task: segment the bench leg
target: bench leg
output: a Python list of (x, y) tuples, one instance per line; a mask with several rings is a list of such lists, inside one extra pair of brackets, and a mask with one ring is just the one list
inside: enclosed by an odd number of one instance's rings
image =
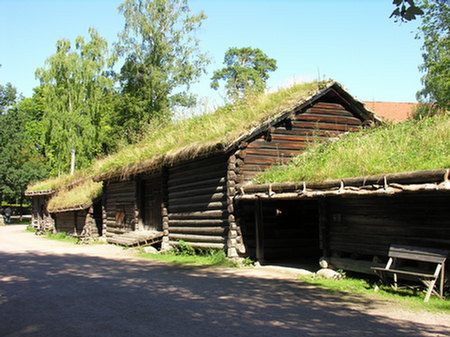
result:
[(437, 280), (438, 279), (435, 279), (431, 280), (422, 280), (423, 283), (428, 287), (424, 301), (424, 302), (428, 302), (430, 297), (432, 293), (433, 292), (439, 296), (437, 297), (441, 297), (435, 290), (434, 292), (434, 287)]

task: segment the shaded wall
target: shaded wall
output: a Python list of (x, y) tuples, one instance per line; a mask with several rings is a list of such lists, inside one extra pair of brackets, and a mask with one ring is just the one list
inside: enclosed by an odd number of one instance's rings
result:
[[(319, 236), (319, 222), (318, 203), (314, 200), (302, 201), (296, 200), (292, 201), (286, 200), (262, 200), (262, 214), (261, 218), (263, 234), (260, 240), (263, 246), (262, 251), (265, 260), (289, 260), (293, 262), (302, 260), (306, 258), (314, 258), (319, 259), (321, 255)], [(241, 228), (248, 256), (252, 258), (256, 258), (257, 239), (256, 232), (257, 205), (255, 201), (240, 201), (238, 205), (238, 214), (239, 224)]]
[(195, 247), (225, 248), (228, 229), (227, 196), (227, 155), (216, 155), (204, 159), (200, 159), (176, 165), (168, 169), (167, 193), (169, 245), (177, 244), (177, 240), (182, 240)]

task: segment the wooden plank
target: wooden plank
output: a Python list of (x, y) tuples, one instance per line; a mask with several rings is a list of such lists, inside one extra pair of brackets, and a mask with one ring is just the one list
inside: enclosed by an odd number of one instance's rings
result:
[(414, 247), (413, 246), (397, 245), (394, 244), (390, 246), (389, 252), (389, 256), (397, 258), (414, 260), (426, 262), (437, 263), (443, 263), (448, 256), (449, 252), (448, 250), (444, 250), (428, 248)]

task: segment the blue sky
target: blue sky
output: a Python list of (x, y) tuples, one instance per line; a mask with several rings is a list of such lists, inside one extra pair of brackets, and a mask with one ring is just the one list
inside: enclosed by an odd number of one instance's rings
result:
[[(421, 87), (418, 66), (422, 61), (420, 48), (423, 42), (414, 39), (417, 22), (402, 24), (396, 23), (388, 17), (394, 8), (390, 0), (192, 0), (188, 3), (194, 13), (203, 10), (208, 17), (197, 34), (201, 49), (209, 54), (212, 60), (207, 73), (191, 90), (201, 97), (207, 97), (210, 104), (222, 104), (223, 88), (217, 92), (209, 88), (212, 71), (222, 67), (224, 53), (230, 47), (249, 47), (259, 48), (269, 56), (277, 60), (278, 69), (272, 73), (268, 83), (269, 88), (276, 89), (296, 81), (316, 79), (318, 75), (338, 81), (360, 100), (415, 102), (415, 94)], [(111, 44), (116, 41), (117, 33), (123, 29), (123, 18), (118, 13), (117, 8), (122, 0), (0, 0), (0, 85), (10, 82), (25, 96), (31, 96), (33, 87), (39, 85), (34, 76), (36, 69), (43, 66), (46, 59), (54, 53), (56, 41), (62, 38), (74, 41), (77, 36), (88, 36), (88, 28), (92, 26)]]

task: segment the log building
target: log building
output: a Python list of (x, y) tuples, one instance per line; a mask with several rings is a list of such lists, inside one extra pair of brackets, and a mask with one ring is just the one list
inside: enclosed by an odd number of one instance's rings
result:
[[(135, 231), (163, 233), (162, 245), (164, 249), (182, 240), (194, 247), (225, 249), (229, 257), (235, 257), (245, 253), (249, 245), (245, 244), (239, 217), (246, 212), (237, 212), (234, 200), (236, 193), (258, 173), (277, 163), (288, 161), (291, 156), (302, 152), (313, 140), (323, 140), (337, 137), (341, 134), (378, 122), (377, 117), (356, 100), (336, 82), (330, 82), (290, 108), (273, 114), (256, 126), (239, 135), (230, 141), (220, 141), (203, 148), (196, 144), (184, 151), (193, 154), (189, 156), (175, 154), (170, 159), (162, 158), (157, 164), (146, 167), (145, 163), (129, 175), (119, 170), (107, 175), (99, 175), (95, 179), (104, 181), (103, 196), (103, 213), (104, 233), (110, 242), (114, 242), (119, 237)], [(309, 222), (317, 221), (309, 210), (316, 205), (305, 205), (301, 212)], [(298, 229), (291, 228), (282, 233), (277, 233), (276, 228), (270, 235), (276, 240), (277, 235), (285, 235)]]
[(333, 180), (321, 183), (300, 182), (295, 184), (287, 183), (244, 186), (237, 197), (237, 203), (240, 214), (240, 223), (249, 255), (260, 260), (293, 259), (297, 262), (311, 256), (317, 258), (322, 257), (337, 269), (373, 274), (371, 266), (384, 266), (387, 260), (390, 244), (396, 244), (450, 250), (450, 192), (449, 169), (439, 169)]

